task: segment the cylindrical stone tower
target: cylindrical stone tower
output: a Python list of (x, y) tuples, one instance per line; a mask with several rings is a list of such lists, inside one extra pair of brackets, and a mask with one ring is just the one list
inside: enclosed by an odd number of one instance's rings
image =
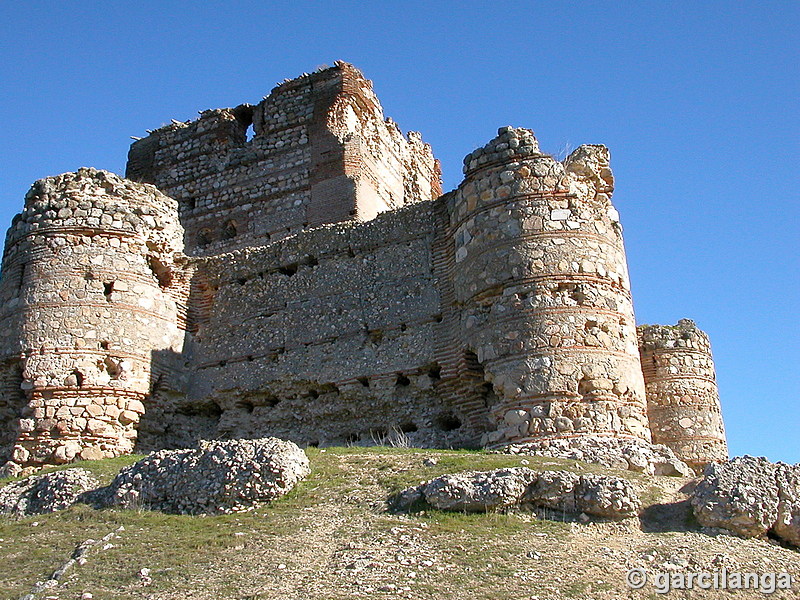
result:
[(7, 235), (0, 286), (0, 340), (3, 386), (17, 402), (5, 408), (9, 415), (4, 438), (13, 445), (4, 452), (18, 466), (63, 462), (78, 458), (100, 458), (132, 451), (136, 437), (136, 427), (144, 410), (144, 402), (150, 391), (154, 354), (180, 351), (184, 336), (177, 326), (177, 307), (171, 295), (174, 256), (182, 249), (182, 229), (178, 223), (176, 202), (149, 185), (134, 183), (107, 172), (85, 169), (37, 181), (26, 196), (24, 211), (16, 217)]
[(638, 328), (642, 367), (646, 385), (649, 418), (653, 442), (669, 446), (680, 459), (699, 470), (709, 463), (728, 460), (728, 452), (709, 337), (689, 319), (681, 319), (676, 326), (644, 325)]
[(464, 350), (492, 388), (485, 396), (493, 430), (484, 435), (484, 443), (491, 445), (553, 437), (572, 437), (590, 434), (649, 439), (644, 386), (639, 357), (626, 262), (618, 216), (609, 199), (614, 186), (606, 147), (582, 145), (562, 163), (541, 152), (532, 131), (502, 127), (497, 138), (465, 158), (465, 179), (448, 200), (455, 258), (454, 281), (457, 302), (462, 308), (460, 335)]

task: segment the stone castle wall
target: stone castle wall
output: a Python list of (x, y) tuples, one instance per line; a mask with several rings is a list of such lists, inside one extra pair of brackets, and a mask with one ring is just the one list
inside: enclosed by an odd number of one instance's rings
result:
[(352, 66), (339, 62), (335, 67), (283, 83), (259, 104), (203, 112), (197, 121), (170, 125), (131, 145), (127, 175), (138, 182), (89, 168), (35, 183), (7, 237), (0, 288), (0, 463), (11, 458), (9, 469), (165, 447), (187, 447), (204, 438), (280, 436), (305, 445), (386, 442), (403, 438), (418, 446), (495, 446), (514, 442), (593, 435), (650, 440), (665, 442), (696, 465), (725, 458), (724, 439), (707, 337), (685, 327), (642, 329), (637, 337), (619, 217), (610, 200), (614, 185), (606, 147), (582, 146), (561, 162), (541, 152), (531, 130), (502, 127), (497, 137), (465, 158), (464, 181), (453, 191), (441, 196), (438, 165), (416, 133), (405, 137), (384, 115), (368, 81)]
[(203, 435), (222, 437), (277, 435), (305, 444), (340, 444), (380, 440), (401, 430), (416, 444), (434, 446), (464, 443), (458, 413), (444, 401), (440, 389), (443, 377), (435, 343), (441, 328), (441, 296), (434, 273), (432, 250), (437, 234), (430, 200), (382, 215), (368, 223), (327, 226), (259, 248), (245, 249), (196, 261), (196, 276), (209, 291), (208, 313), (202, 317), (187, 358), (193, 366), (189, 384), (179, 395), (173, 392), (156, 403), (141, 432), (150, 447), (186, 444)]
[(125, 177), (153, 184), (179, 202), (181, 221), (186, 231), (185, 248), (189, 255), (210, 255), (246, 247), (259, 246), (323, 224), (352, 220), (365, 221), (384, 211), (440, 196), (440, 173), (429, 146), (413, 131), (407, 140), (393, 121), (386, 120), (370, 83), (351, 65), (339, 63), (334, 67), (282, 83), (258, 105), (243, 104), (235, 108), (204, 111), (197, 120), (185, 123), (177, 122), (157, 130), (132, 145)]
[(666, 445), (686, 462), (697, 468), (709, 463), (727, 460), (728, 452), (709, 337), (690, 320), (682, 318), (675, 326), (645, 325), (638, 327), (642, 365), (647, 388), (648, 412), (654, 442)]

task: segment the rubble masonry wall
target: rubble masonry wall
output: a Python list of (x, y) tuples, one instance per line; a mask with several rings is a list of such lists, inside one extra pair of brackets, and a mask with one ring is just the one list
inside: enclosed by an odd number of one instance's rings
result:
[(667, 445), (683, 460), (695, 468), (702, 467), (709, 463), (728, 460), (728, 452), (709, 337), (689, 319), (681, 319), (676, 326), (654, 325), (643, 325), (638, 328), (642, 364), (647, 391), (648, 411), (654, 442)]
[(188, 255), (212, 255), (246, 247), (259, 246), (323, 224), (354, 220), (365, 221), (384, 211), (441, 195), (440, 172), (429, 146), (413, 131), (406, 139), (393, 121), (386, 119), (370, 82), (353, 66), (341, 62), (332, 67), (282, 83), (259, 104), (204, 111), (196, 121), (171, 123), (131, 145), (126, 174), (129, 179), (151, 183), (179, 202), (181, 221), (186, 231), (185, 246)]
[(3, 383), (3, 447), (16, 463), (35, 465), (84, 458), (113, 456), (132, 451), (137, 437), (137, 424), (144, 409), (143, 399), (149, 392), (154, 369), (152, 351), (165, 348), (180, 349), (184, 337), (178, 326), (180, 291), (170, 290), (175, 254), (181, 251), (182, 231), (178, 223), (175, 202), (151, 186), (134, 183), (107, 172), (83, 169), (72, 173), (37, 181), (26, 196), (25, 207), (8, 232), (0, 288), (0, 341)]

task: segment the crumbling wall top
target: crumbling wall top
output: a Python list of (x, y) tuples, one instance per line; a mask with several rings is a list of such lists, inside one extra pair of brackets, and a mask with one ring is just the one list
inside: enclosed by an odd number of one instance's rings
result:
[(708, 335), (697, 327), (696, 323), (690, 319), (680, 319), (676, 325), (651, 325), (645, 324), (637, 327), (640, 346), (644, 350), (649, 351), (665, 349), (675, 349), (679, 348), (692, 349), (706, 352), (710, 351), (710, 341)]
[(148, 240), (166, 252), (178, 252), (182, 250), (182, 235), (177, 219), (177, 202), (159, 191), (155, 186), (134, 182), (107, 171), (84, 167), (77, 171), (41, 179), (35, 182), (25, 196), (25, 208), (14, 219), (6, 237), (6, 252), (10, 249), (15, 241), (30, 233), (56, 227), (80, 230), (91, 229), (108, 229), (137, 234), (147, 233)]

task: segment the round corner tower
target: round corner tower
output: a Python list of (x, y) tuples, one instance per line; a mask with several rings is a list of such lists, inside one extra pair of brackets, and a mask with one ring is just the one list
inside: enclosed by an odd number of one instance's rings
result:
[(159, 352), (179, 352), (184, 337), (178, 329), (176, 302), (170, 297), (176, 257), (182, 248), (182, 230), (178, 222), (177, 203), (150, 185), (135, 183), (104, 171), (85, 169), (37, 181), (26, 195), (24, 211), (16, 217), (7, 235), (0, 286), (0, 345), (2, 349), (3, 389), (16, 399), (16, 407), (6, 406), (10, 417), (4, 437), (12, 462), (21, 466), (118, 455), (132, 451), (137, 436), (136, 429), (152, 384), (152, 361)]
[(649, 419), (654, 443), (664, 444), (672, 449), (678, 457), (697, 470), (710, 463), (728, 460), (728, 451), (709, 337), (689, 319), (682, 319), (675, 326), (643, 325), (638, 328), (642, 366), (646, 385)]
[(454, 280), (457, 302), (462, 311), (460, 335), (467, 359), (477, 365), (491, 391), (485, 396), (492, 429), (482, 440), (491, 445), (548, 438), (599, 435), (650, 439), (645, 397), (627, 269), (618, 214), (609, 201), (614, 183), (605, 146), (581, 146), (562, 163), (540, 151), (532, 130), (503, 127), (493, 141), (465, 157), (465, 181), (447, 198), (455, 258)]

